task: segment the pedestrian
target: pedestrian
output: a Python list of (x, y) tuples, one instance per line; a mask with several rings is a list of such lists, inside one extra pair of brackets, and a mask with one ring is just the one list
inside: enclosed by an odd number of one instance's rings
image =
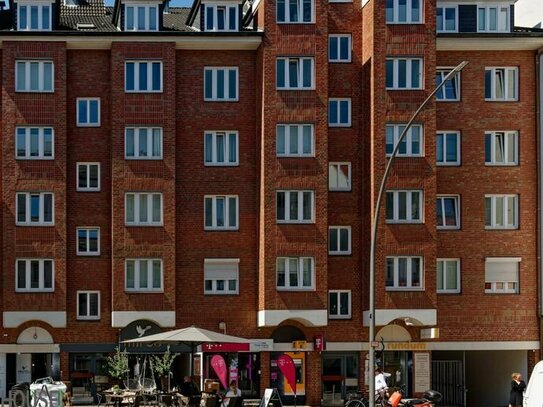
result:
[(512, 373), (511, 389), (510, 394), (509, 407), (522, 407), (523, 403), (523, 393), (526, 388), (525, 382), (523, 381), (520, 373)]
[(375, 392), (376, 396), (378, 395), (382, 398), (388, 398), (388, 385), (386, 381), (385, 376), (383, 372), (380, 368), (376, 368), (375, 371)]

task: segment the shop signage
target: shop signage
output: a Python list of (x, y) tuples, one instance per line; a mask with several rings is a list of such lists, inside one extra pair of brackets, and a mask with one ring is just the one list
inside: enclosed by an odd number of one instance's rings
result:
[(424, 342), (389, 342), (385, 344), (385, 351), (407, 351), (428, 350), (428, 345)]
[(324, 351), (325, 346), (324, 345), (324, 339), (323, 335), (315, 335), (314, 340), (314, 350), (316, 351), (320, 351), (320, 352)]
[(202, 346), (202, 351), (205, 352), (245, 352), (250, 350), (250, 343), (203, 343)]
[(297, 341), (293, 341), (292, 344), (293, 349), (305, 349), (307, 344), (307, 341), (303, 340), (299, 340)]
[(273, 340), (271, 339), (252, 339), (254, 340), (250, 340), (250, 351), (255, 352), (268, 351), (272, 351), (273, 349)]
[[(138, 320), (131, 323), (122, 329), (120, 333), (120, 342), (131, 339), (140, 338), (162, 332), (162, 329), (154, 322), (147, 320)], [(132, 353), (162, 353), (166, 351), (167, 345), (160, 343), (148, 343), (143, 342), (139, 343), (127, 343), (121, 345), (122, 349)], [(182, 352), (187, 351), (188, 346), (182, 345), (171, 345), (170, 347), (172, 352)]]
[(430, 357), (429, 353), (416, 352), (414, 355), (414, 375), (415, 377), (414, 381), (415, 387), (414, 392), (423, 392), (430, 388)]

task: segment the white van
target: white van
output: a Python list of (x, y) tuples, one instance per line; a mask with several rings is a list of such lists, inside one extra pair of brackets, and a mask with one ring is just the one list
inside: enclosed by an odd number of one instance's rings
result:
[(543, 361), (539, 361), (535, 366), (532, 373), (527, 386), (524, 396), (524, 407), (543, 407)]

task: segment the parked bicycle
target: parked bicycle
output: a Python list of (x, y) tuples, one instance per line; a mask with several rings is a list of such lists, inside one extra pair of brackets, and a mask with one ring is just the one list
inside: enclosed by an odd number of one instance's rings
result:
[(358, 391), (354, 392), (351, 392), (347, 394), (347, 400), (345, 404), (345, 407), (369, 407), (369, 402), (364, 396), (362, 392)]

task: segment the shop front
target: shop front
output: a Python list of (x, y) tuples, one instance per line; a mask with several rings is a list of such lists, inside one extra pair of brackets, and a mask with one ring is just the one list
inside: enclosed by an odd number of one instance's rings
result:
[(359, 352), (323, 352), (322, 357), (322, 401), (323, 405), (342, 405), (347, 398), (348, 393), (359, 390)]

